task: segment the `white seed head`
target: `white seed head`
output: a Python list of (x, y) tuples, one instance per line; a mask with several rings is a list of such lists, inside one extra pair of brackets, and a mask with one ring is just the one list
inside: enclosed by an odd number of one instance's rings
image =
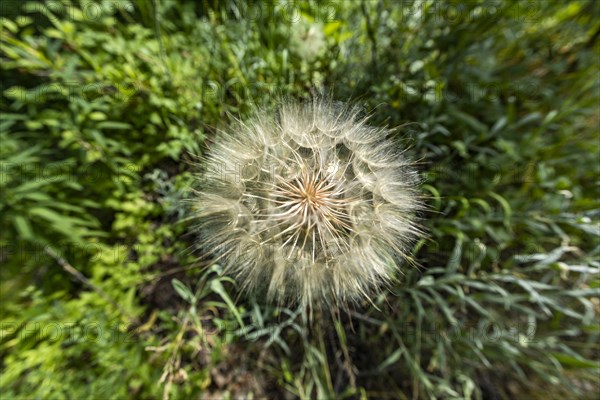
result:
[(421, 205), (416, 188), (418, 177), (412, 164), (389, 138), (390, 131), (383, 128), (368, 127), (366, 118), (358, 118), (358, 108), (338, 105), (326, 99), (314, 99), (304, 104), (284, 103), (275, 117), (267, 117), (260, 112), (247, 123), (239, 122), (235, 128), (222, 133), (204, 161), (203, 184), (194, 201), (195, 216), (200, 220), (201, 247), (248, 291), (265, 290), (270, 299), (312, 306), (328, 303), (337, 305), (368, 298), (381, 287), (391, 282), (401, 270), (401, 265), (412, 262), (409, 253), (413, 240), (422, 234), (414, 218)]

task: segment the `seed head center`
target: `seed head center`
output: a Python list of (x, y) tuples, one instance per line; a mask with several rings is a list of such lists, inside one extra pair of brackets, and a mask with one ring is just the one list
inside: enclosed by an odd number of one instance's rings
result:
[(289, 181), (281, 181), (275, 196), (280, 203), (278, 207), (282, 210), (281, 217), (288, 219), (291, 224), (285, 231), (294, 237), (294, 232), (304, 232), (318, 235), (319, 237), (325, 234), (336, 236), (345, 231), (351, 231), (348, 214), (346, 208), (352, 200), (345, 198), (343, 188), (330, 175), (322, 176), (320, 171), (313, 174), (305, 172)]
[(307, 177), (301, 180), (297, 188), (297, 199), (304, 207), (308, 207), (308, 211), (315, 211), (324, 205), (326, 199), (329, 195), (328, 192), (321, 189), (321, 184), (313, 177)]

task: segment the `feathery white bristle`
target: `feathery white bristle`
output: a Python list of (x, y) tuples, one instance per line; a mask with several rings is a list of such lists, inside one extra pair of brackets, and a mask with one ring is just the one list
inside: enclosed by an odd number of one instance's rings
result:
[(410, 262), (409, 248), (414, 239), (423, 234), (414, 217), (422, 207), (416, 188), (418, 178), (413, 166), (388, 138), (390, 132), (386, 129), (369, 127), (364, 119), (357, 118), (357, 108), (336, 106), (326, 99), (314, 99), (305, 104), (287, 103), (280, 108), (278, 118), (268, 118), (261, 114), (223, 134), (205, 160), (205, 183), (194, 202), (203, 238), (201, 246), (248, 290), (266, 289), (270, 297), (281, 302), (289, 301), (311, 306), (322, 303), (338, 304), (366, 298), (383, 285), (390, 283), (399, 271), (402, 263)]

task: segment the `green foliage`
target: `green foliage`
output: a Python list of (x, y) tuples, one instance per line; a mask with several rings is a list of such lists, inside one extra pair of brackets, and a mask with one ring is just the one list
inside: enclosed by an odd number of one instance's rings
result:
[[(555, 2), (353, 1), (332, 2), (142, 1), (3, 2), (1, 6), (0, 189), (1, 398), (144, 398), (237, 397), (360, 398), (506, 398), (539, 397), (592, 396), (597, 375), (600, 296), (599, 159), (600, 82), (598, 74), (600, 7), (596, 1)], [(398, 127), (398, 144), (422, 161), (423, 191), (431, 209), (421, 217), (431, 236), (412, 250), (422, 268), (407, 269), (392, 292), (358, 308), (315, 315), (311, 322), (305, 312), (237, 297), (235, 283), (219, 274), (221, 269), (198, 264), (192, 251), (194, 239), (182, 200), (188, 198), (196, 160), (220, 127), (260, 106), (272, 112), (279, 95), (301, 98), (324, 86), (338, 100), (354, 99), (373, 112), (372, 123)]]

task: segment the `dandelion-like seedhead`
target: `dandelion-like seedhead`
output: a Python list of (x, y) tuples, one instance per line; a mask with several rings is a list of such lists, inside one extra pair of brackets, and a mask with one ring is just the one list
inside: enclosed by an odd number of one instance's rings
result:
[(403, 265), (412, 262), (409, 253), (413, 240), (422, 234), (414, 218), (421, 205), (416, 188), (418, 177), (413, 165), (390, 139), (389, 129), (369, 127), (366, 118), (358, 118), (359, 111), (356, 107), (342, 106), (325, 99), (314, 99), (304, 104), (284, 103), (276, 115), (269, 117), (260, 112), (246, 123), (239, 122), (235, 128), (222, 133), (204, 161), (203, 183), (194, 200), (195, 215), (200, 221), (200, 246), (248, 291), (265, 290), (270, 299), (312, 306), (328, 303), (337, 305), (368, 298), (377, 290), (392, 281)]

